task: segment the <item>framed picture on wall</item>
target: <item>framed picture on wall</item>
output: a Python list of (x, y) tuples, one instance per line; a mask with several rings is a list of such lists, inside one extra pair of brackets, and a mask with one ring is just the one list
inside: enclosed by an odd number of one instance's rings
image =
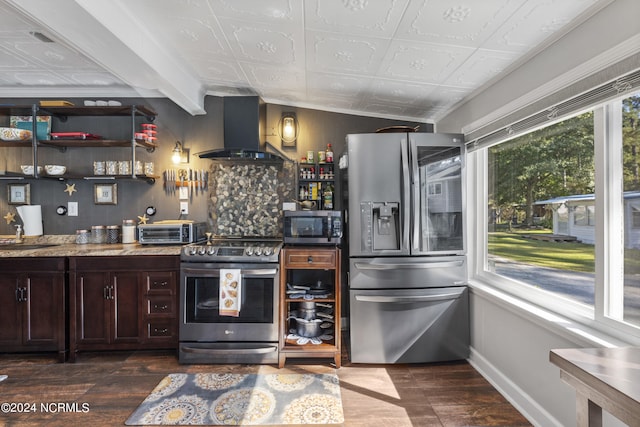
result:
[(14, 205), (26, 205), (30, 204), (30, 184), (8, 184), (8, 203)]
[(113, 184), (94, 184), (94, 203), (98, 205), (101, 204), (117, 205), (117, 184)]

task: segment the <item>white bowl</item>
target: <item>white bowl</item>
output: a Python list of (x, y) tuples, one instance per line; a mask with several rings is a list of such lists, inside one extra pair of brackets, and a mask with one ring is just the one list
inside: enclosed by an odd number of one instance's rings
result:
[(0, 139), (7, 141), (26, 141), (32, 139), (32, 132), (28, 130), (16, 128), (4, 127), (0, 127)]
[[(22, 165), (20, 166), (23, 173), (23, 174), (28, 175), (33, 175), (33, 165)], [(43, 166), (38, 166), (37, 168), (38, 174), (42, 173), (43, 168), (41, 167)]]
[(61, 165), (45, 165), (44, 167), (47, 174), (52, 176), (63, 175), (66, 171), (66, 167)]

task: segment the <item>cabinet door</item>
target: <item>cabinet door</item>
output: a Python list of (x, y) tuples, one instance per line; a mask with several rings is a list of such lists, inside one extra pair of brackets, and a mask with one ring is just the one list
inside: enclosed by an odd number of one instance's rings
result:
[(24, 337), (23, 342), (28, 345), (49, 345), (57, 343), (62, 333), (60, 326), (64, 324), (64, 314), (63, 292), (64, 278), (62, 274), (39, 273), (29, 273), (25, 282), (26, 288), (24, 306)]
[(18, 302), (17, 294), (18, 290), (19, 275), (3, 272), (0, 276), (0, 301), (2, 301), (2, 309), (0, 309), (0, 351), (9, 346), (20, 345), (22, 342), (22, 303)]
[(138, 279), (139, 275), (135, 272), (119, 272), (113, 273), (112, 280), (113, 289), (111, 292), (112, 304), (110, 318), (113, 322), (113, 343), (131, 342), (135, 343), (139, 341), (141, 326), (141, 319), (139, 283)]
[(110, 329), (108, 318), (110, 303), (108, 296), (109, 274), (102, 272), (83, 272), (78, 274), (76, 284), (77, 342), (85, 344), (105, 344), (109, 343), (110, 335), (109, 331)]

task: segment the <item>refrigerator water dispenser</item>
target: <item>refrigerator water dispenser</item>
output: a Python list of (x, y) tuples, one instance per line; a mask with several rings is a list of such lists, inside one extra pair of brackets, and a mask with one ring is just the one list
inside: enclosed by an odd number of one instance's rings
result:
[(399, 218), (399, 203), (393, 202), (384, 202), (376, 203), (372, 203), (373, 225), (372, 229), (373, 233), (373, 250), (400, 250), (399, 227), (400, 223)]

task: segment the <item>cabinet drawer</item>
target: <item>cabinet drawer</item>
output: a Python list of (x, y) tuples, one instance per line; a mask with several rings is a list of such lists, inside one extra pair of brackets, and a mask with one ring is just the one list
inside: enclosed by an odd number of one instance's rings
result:
[(168, 320), (164, 321), (154, 321), (148, 322), (147, 327), (147, 338), (163, 338), (172, 337), (174, 334), (174, 328), (172, 322)]
[(174, 272), (153, 272), (147, 274), (146, 282), (147, 293), (151, 294), (158, 293), (175, 293), (175, 276)]
[(168, 315), (175, 316), (175, 299), (171, 297), (164, 297), (152, 296), (147, 299), (147, 315)]
[(326, 268), (331, 269), (336, 267), (336, 252), (332, 250), (325, 251), (321, 250), (285, 250), (285, 266), (288, 268)]

